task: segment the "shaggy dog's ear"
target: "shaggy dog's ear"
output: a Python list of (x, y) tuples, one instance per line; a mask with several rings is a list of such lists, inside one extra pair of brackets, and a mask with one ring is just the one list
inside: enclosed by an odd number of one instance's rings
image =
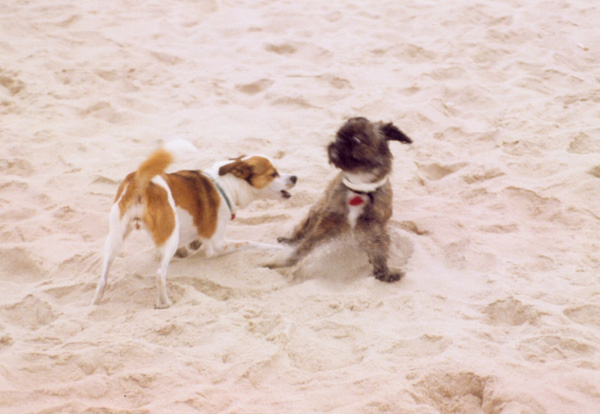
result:
[(401, 131), (397, 127), (391, 123), (387, 123), (380, 126), (380, 130), (383, 134), (387, 140), (394, 140), (402, 142), (402, 143), (411, 144), (413, 141)]

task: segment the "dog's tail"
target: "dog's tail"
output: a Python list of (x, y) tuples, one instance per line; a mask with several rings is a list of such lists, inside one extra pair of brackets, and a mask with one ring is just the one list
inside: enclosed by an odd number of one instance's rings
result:
[(173, 162), (173, 155), (165, 149), (160, 149), (156, 151), (140, 165), (135, 174), (135, 187), (141, 190), (147, 187), (152, 178), (164, 172), (169, 165)]

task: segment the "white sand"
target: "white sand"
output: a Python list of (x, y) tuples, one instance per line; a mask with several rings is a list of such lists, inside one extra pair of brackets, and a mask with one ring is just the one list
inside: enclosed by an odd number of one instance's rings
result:
[[(331, 413), (600, 413), (600, 5), (597, 0), (559, 1), (274, 1), (89, 1), (3, 1), (0, 22), (0, 413), (110, 412)], [(390, 224), (394, 246), (392, 265), (406, 268), (407, 278), (390, 286), (371, 278), (365, 258), (350, 248), (324, 248), (295, 271), (296, 278), (260, 267), (269, 253), (246, 252), (208, 260), (198, 257), (172, 262), (167, 285), (175, 306), (163, 311), (154, 310), (156, 261), (146, 236), (134, 233), (113, 267), (102, 305), (89, 306), (99, 274), (108, 213), (118, 182), (165, 139), (183, 136), (203, 150), (192, 167), (203, 168), (228, 156), (259, 152), (275, 157), (281, 170), (300, 176), (292, 200), (257, 203), (241, 213), (228, 231), (230, 237), (272, 242), (295, 226), (335, 172), (327, 163), (324, 148), (345, 118), (358, 115), (394, 122), (416, 141), (411, 148), (393, 142), (395, 211)]]

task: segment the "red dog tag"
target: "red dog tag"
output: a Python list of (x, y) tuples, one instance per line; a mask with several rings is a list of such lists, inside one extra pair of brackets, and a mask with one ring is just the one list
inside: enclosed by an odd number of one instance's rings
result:
[(363, 204), (364, 202), (363, 196), (357, 195), (355, 196), (349, 200), (349, 205), (354, 206), (358, 206)]

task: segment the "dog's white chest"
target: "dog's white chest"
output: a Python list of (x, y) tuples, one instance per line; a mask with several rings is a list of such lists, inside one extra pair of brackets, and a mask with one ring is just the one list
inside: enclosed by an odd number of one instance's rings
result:
[(366, 205), (369, 201), (369, 196), (366, 194), (357, 193), (353, 191), (348, 191), (347, 195), (348, 213), (348, 220), (351, 227), (354, 228), (356, 225), (358, 219), (362, 214)]

